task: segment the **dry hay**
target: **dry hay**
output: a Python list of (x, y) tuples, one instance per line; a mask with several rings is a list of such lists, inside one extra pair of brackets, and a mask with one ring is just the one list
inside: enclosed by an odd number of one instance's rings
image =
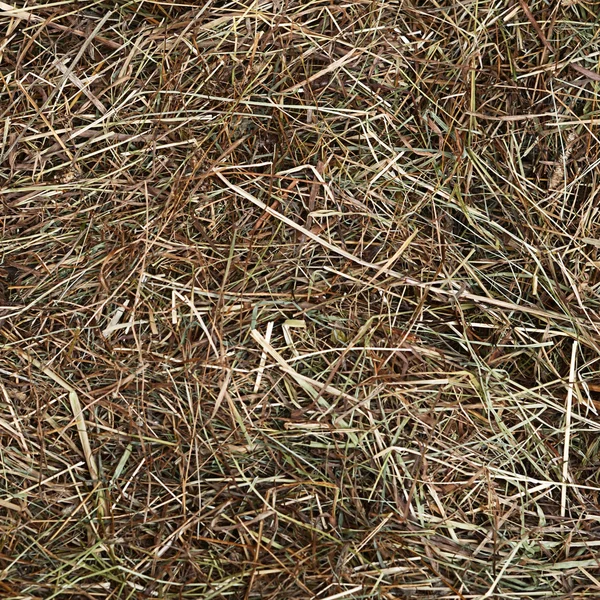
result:
[(599, 420), (598, 199), (599, 2), (589, 1), (311, 1), (24, 3), (0, 5), (1, 292), (0, 411), (2, 486), (0, 497), (0, 593), (3, 598), (240, 598), (432, 598), (459, 599), (598, 598), (600, 594)]

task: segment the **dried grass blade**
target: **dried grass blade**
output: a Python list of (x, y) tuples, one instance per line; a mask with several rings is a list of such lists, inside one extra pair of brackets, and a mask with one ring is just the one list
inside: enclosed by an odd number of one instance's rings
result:
[(561, 491), (561, 517), (565, 517), (566, 513), (567, 496), (569, 473), (569, 463), (572, 413), (573, 396), (576, 376), (576, 364), (578, 344), (577, 340), (573, 340), (572, 347), (569, 376), (566, 402), (564, 439), (562, 473), (563, 483)]
[(23, 359), (29, 362), (35, 366), (47, 376), (69, 393), (69, 399), (71, 408), (76, 424), (82, 448), (91, 477), (93, 481), (98, 481), (98, 471), (89, 440), (85, 419), (77, 391), (61, 377), (51, 369), (43, 365), (36, 359), (27, 355), (25, 352), (16, 349), (17, 354)]
[(90, 444), (85, 420), (82, 407), (77, 392), (74, 390), (70, 390), (69, 395), (70, 405), (76, 421), (78, 433), (90, 474), (93, 481), (98, 481), (98, 472), (97, 468)]

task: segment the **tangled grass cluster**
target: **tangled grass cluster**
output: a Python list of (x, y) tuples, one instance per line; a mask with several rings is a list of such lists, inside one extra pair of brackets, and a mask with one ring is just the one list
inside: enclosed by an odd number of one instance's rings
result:
[(120, 1), (0, 3), (0, 468), (0, 594), (4, 599), (160, 599), (405, 598), (473, 599), (598, 598), (600, 593), (600, 463), (599, 165), (599, 2), (393, 0)]

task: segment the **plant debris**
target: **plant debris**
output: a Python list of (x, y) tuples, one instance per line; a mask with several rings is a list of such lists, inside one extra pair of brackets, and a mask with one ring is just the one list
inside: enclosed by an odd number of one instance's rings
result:
[(600, 597), (600, 295), (600, 222), (598, 209), (600, 64), (597, 1), (462, 2), (293, 0), (157, 2), (0, 2), (0, 466), (0, 595), (5, 598), (318, 599), (367, 598), (512, 599)]

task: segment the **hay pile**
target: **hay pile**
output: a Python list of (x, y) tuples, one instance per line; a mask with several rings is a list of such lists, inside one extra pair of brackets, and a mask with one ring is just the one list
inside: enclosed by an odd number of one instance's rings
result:
[(64, 2), (0, 4), (0, 311), (0, 594), (3, 598), (160, 599), (406, 598), (599, 598), (600, 594), (600, 463), (599, 158), (600, 43), (597, 1), (362, 1), (350, 2), (282, 0), (209, 2)]

